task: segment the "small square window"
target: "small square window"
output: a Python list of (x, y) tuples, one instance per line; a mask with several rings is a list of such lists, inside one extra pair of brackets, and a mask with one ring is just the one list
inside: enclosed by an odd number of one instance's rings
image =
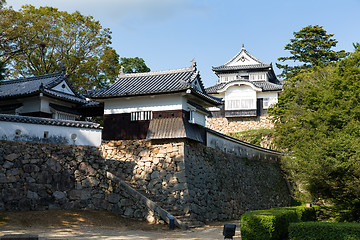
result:
[(49, 132), (48, 131), (44, 131), (44, 137), (46, 140), (49, 136)]

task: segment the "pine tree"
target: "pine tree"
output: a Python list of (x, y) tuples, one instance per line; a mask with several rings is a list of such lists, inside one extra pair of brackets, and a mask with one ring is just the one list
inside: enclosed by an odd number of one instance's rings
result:
[(283, 77), (287, 79), (292, 78), (302, 70), (311, 68), (315, 66), (323, 66), (338, 61), (346, 56), (345, 50), (337, 51), (332, 50), (333, 46), (335, 48), (338, 41), (332, 38), (335, 34), (327, 34), (326, 30), (324, 30), (322, 26), (315, 25), (315, 26), (310, 25), (305, 27), (304, 27), (299, 31), (293, 33), (294, 37), (293, 39), (290, 39), (290, 43), (287, 44), (284, 49), (290, 52), (290, 56), (286, 57), (281, 57), (277, 60), (281, 62), (292, 61), (299, 64), (292, 65), (286, 64), (276, 64), (276, 66), (283, 70), (279, 77)]

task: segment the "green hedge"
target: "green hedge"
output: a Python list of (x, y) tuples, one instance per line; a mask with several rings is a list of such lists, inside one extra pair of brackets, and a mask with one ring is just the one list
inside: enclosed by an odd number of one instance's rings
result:
[(360, 223), (340, 223), (318, 222), (300, 222), (298, 223), (291, 223), (289, 227), (289, 239), (292, 240), (360, 240)]
[(287, 239), (288, 235), (288, 227), (291, 222), (308, 221), (314, 221), (316, 218), (316, 212), (314, 208), (308, 208), (300, 206), (301, 207), (272, 208), (274, 209), (251, 211), (246, 213), (241, 216), (241, 235), (243, 240), (278, 240)]

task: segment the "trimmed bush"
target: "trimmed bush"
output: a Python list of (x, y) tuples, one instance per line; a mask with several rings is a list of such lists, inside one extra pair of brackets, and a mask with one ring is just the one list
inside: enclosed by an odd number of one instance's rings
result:
[(292, 240), (360, 240), (360, 223), (341, 223), (319, 222), (300, 222), (298, 223), (290, 223), (289, 228), (289, 239)]
[(261, 210), (251, 211), (246, 213), (241, 216), (241, 235), (243, 240), (278, 240), (287, 239), (288, 235), (288, 227), (291, 222), (308, 221), (312, 221), (316, 219), (316, 212), (314, 208), (298, 207), (288, 207), (284, 208), (276, 208), (265, 210)]

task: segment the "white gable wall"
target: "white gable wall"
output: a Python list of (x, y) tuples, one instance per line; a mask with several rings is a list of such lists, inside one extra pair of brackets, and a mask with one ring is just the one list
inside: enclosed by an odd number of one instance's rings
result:
[(231, 66), (248, 65), (260, 64), (259, 63), (250, 57), (244, 52), (240, 52), (242, 53), (230, 62), (224, 65)]
[(63, 81), (54, 87), (52, 89), (57, 91), (66, 93), (71, 95), (75, 95), (69, 86), (66, 82), (65, 80)]

